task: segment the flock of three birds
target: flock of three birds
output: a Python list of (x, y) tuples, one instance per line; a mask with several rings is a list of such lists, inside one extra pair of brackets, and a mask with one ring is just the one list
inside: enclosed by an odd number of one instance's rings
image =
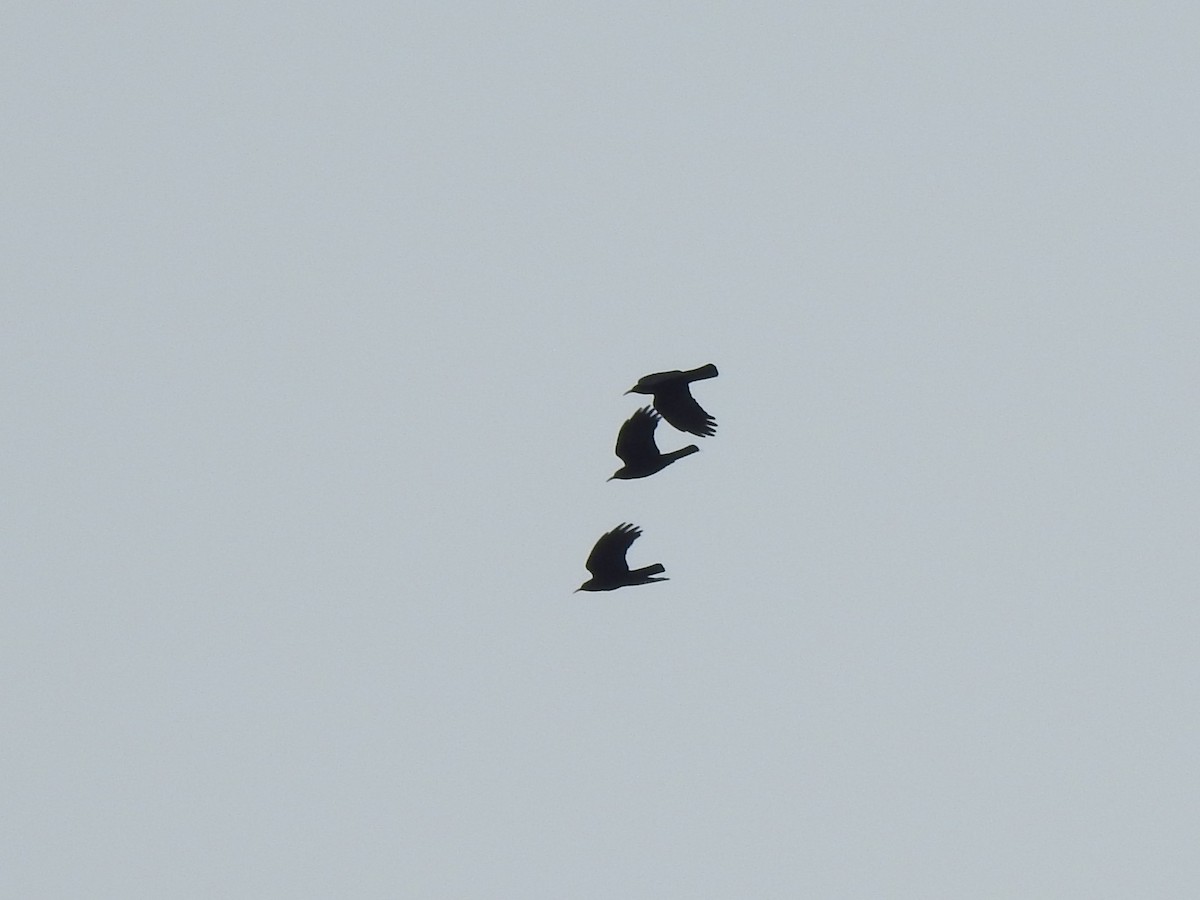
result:
[[(674, 462), (700, 450), (695, 444), (664, 454), (658, 450), (654, 434), (659, 421), (663, 419), (681, 431), (703, 437), (715, 435), (716, 421), (693, 398), (690, 388), (692, 382), (716, 377), (719, 371), (712, 363), (692, 370), (659, 372), (641, 378), (628, 393), (651, 395), (653, 407), (640, 408), (620, 428), (616, 444), (616, 454), (624, 464), (610, 479), (636, 479), (655, 474)], [(662, 563), (631, 570), (626, 561), (627, 551), (642, 532), (637, 526), (623, 523), (598, 539), (585, 564), (592, 577), (577, 589), (584, 591), (609, 591), (620, 587), (668, 580), (657, 576), (666, 571)]]

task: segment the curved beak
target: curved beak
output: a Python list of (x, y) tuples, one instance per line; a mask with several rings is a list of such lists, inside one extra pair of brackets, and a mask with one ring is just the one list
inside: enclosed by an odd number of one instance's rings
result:
[(605, 482), (610, 481), (615, 479), (615, 474), (614, 476), (611, 476), (605, 480), (607, 481)]

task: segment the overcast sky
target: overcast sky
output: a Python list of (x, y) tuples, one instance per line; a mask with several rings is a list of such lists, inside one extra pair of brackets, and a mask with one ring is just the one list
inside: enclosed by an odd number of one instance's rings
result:
[[(0, 18), (0, 372), (4, 421), (0, 539), (0, 894), (17, 898), (780, 898), (1192, 898), (1200, 895), (1200, 606), (1197, 349), (1200, 338), (1200, 10), (1184, 2), (950, 3), (210, 3), (10, 3)], [(648, 480), (609, 483), (617, 427), (643, 400), (622, 394), (643, 374), (714, 362), (722, 373), (695, 392), (721, 425), (700, 451)], [(630, 562), (664, 564), (670, 581), (606, 594), (574, 594), (595, 538), (624, 520), (644, 528)], [(664, 450), (696, 440), (661, 425)]]

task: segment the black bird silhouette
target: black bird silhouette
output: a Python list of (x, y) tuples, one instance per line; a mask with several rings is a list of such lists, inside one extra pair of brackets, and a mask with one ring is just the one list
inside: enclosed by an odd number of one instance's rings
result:
[(586, 567), (593, 577), (581, 585), (576, 591), (610, 591), (620, 587), (669, 580), (665, 578), (651, 577), (666, 572), (662, 564), (656, 564), (630, 571), (626, 559), (626, 554), (630, 546), (642, 533), (640, 527), (623, 523), (598, 539), (586, 562)]
[(648, 406), (638, 410), (621, 426), (614, 451), (625, 464), (607, 480), (620, 479), (625, 480), (645, 477), (654, 474), (679, 459), (700, 451), (695, 444), (662, 455), (655, 442), (655, 430), (661, 417)]
[(626, 392), (653, 395), (653, 406), (667, 422), (679, 430), (703, 437), (715, 435), (717, 424), (714, 418), (702, 409), (691, 395), (689, 386), (691, 382), (717, 377), (718, 371), (715, 365), (709, 364), (695, 369), (684, 371), (675, 370), (651, 374), (641, 378), (633, 388)]

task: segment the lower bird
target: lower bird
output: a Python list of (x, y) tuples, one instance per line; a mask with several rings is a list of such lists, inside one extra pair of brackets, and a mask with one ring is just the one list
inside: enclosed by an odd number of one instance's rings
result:
[(664, 566), (658, 563), (630, 571), (625, 556), (632, 543), (643, 533), (639, 527), (623, 523), (598, 539), (585, 564), (592, 577), (575, 591), (610, 591), (621, 587), (670, 580), (664, 577), (652, 577), (666, 572)]
[(616, 454), (625, 464), (607, 480), (620, 479), (625, 480), (646, 477), (656, 473), (677, 460), (700, 451), (695, 444), (664, 454), (660, 452), (655, 441), (655, 431), (661, 417), (649, 407), (644, 407), (633, 414), (620, 428), (615, 449)]
[(716, 365), (708, 364), (695, 369), (683, 371), (675, 370), (656, 373), (642, 377), (627, 393), (652, 395), (654, 408), (675, 428), (698, 436), (707, 437), (716, 433), (717, 421), (703, 409), (691, 395), (690, 384), (695, 381), (718, 377), (718, 371)]

